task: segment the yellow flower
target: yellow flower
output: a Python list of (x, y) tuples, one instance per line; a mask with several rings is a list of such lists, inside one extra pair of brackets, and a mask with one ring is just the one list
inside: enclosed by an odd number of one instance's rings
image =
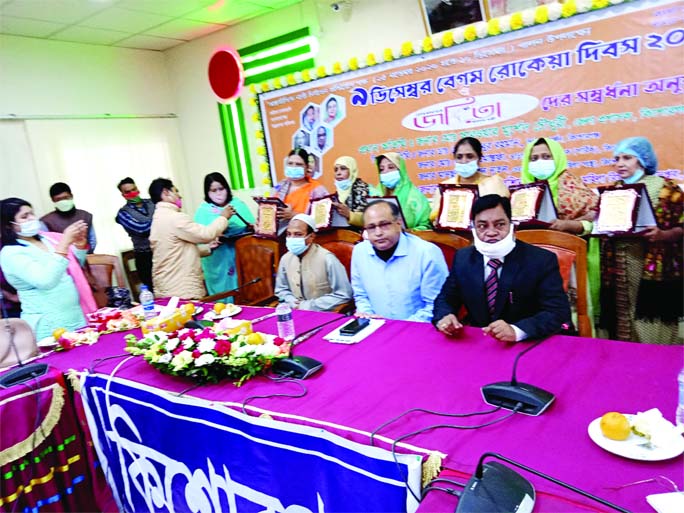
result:
[(251, 94), (255, 95), (257, 91), (256, 90), (255, 84), (250, 84), (249, 86), (249, 90)]
[(434, 48), (432, 38), (428, 36), (424, 38), (422, 44), (422, 48), (423, 52), (431, 52)]
[(377, 64), (377, 62), (373, 53), (369, 53), (366, 58), (366, 62), (367, 66), (373, 66)]
[(282, 88), (282, 84), (281, 79), (280, 77), (275, 77), (277, 78), (273, 79), (274, 88), (277, 89), (278, 89)]
[(548, 22), (548, 7), (545, 5), (540, 5), (542, 6), (538, 6), (535, 10), (535, 23), (540, 24), (542, 24)]
[(393, 60), (394, 59), (392, 50), (389, 48), (385, 48), (383, 54), (383, 58), (385, 62), (389, 62)]
[(513, 30), (517, 30), (523, 27), (523, 20), (522, 13), (520, 12), (516, 12), (511, 15), (511, 19), (510, 23), (512, 31)]
[(595, 9), (601, 9), (606, 7), (610, 4), (609, 0), (593, 0), (592, 3), (592, 7)]
[(442, 43), (444, 47), (449, 47), (453, 46), (454, 42), (454, 39), (452, 31), (446, 31), (442, 36)]
[(292, 85), (296, 84), (296, 80), (293, 73), (291, 73), (286, 76), (286, 80), (288, 84), (288, 85)]
[(577, 9), (576, 5), (575, 0), (566, 0), (562, 5), (562, 17), (565, 18), (572, 16), (577, 13)]
[(498, 18), (492, 18), (487, 22), (488, 24), (488, 34), (491, 36), (500, 35), (501, 31)]
[(342, 65), (342, 64), (338, 61), (333, 64), (333, 74), (339, 74), (343, 72)]
[(349, 61), (348, 65), (350, 70), (357, 70), (359, 66), (359, 62), (357, 57), (352, 57)]
[(262, 184), (267, 185), (271, 185), (271, 181), (269, 177), (264, 177), (262, 180)]
[(464, 30), (464, 36), (465, 40), (469, 41), (473, 41), (477, 38), (477, 34), (475, 26), (471, 24), (471, 25), (466, 26)]
[(316, 73), (318, 78), (321, 78), (327, 76), (327, 72), (325, 66), (321, 65), (316, 68)]
[[(264, 138), (264, 134), (263, 131), (259, 130), (258, 129), (255, 133), (255, 137), (258, 139), (262, 139)], [(219, 304), (224, 304), (222, 303), (216, 303)]]
[(264, 146), (258, 146), (256, 149), (257, 154), (260, 156), (265, 156), (266, 154), (266, 150)]
[(251, 96), (250, 95), (248, 102), (250, 106), (256, 107), (257, 104), (256, 99), (255, 97)]
[(270, 87), (268, 83), (269, 82), (263, 82), (261, 85), (262, 92), (266, 92), (270, 91)]
[(311, 81), (311, 77), (310, 70), (307, 69), (302, 71), (302, 78), (304, 82), (306, 82)]
[(263, 172), (268, 172), (269, 170), (269, 166), (267, 162), (262, 162), (260, 165), (260, 171)]
[[(413, 46), (412, 42), (409, 41), (405, 41), (401, 46), (401, 55), (405, 57), (409, 56), (413, 54)], [(389, 59), (385, 56), (385, 60), (391, 60), (391, 58)], [(385, 51), (386, 55), (388, 51), (388, 49), (387, 48)]]
[(254, 122), (258, 122), (260, 121), (260, 117), (258, 112), (256, 112), (252, 114), (252, 119)]

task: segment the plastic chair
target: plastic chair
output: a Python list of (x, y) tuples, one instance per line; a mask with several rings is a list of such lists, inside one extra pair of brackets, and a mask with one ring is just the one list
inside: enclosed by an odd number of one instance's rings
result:
[(587, 258), (587, 242), (579, 236), (553, 230), (535, 230), (516, 230), (516, 238), (523, 241), (551, 251), (557, 256), (564, 289), (568, 290), (573, 267), (575, 268), (577, 293), (576, 304), (578, 331), (579, 337), (592, 337), (592, 325), (588, 313)]
[(465, 237), (457, 235), (453, 233), (416, 230), (411, 230), (410, 233), (436, 245), (442, 250), (448, 268), (450, 271), (455, 254), (458, 250), (471, 245), (471, 241)]

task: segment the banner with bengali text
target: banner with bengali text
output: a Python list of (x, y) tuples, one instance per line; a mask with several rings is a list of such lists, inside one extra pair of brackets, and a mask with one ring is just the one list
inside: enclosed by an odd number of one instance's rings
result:
[(260, 94), (259, 102), (273, 181), (282, 180), (284, 159), (294, 146), (303, 146), (313, 154), (314, 175), (331, 190), (334, 186), (333, 165), (336, 158), (345, 154), (357, 158), (361, 178), (372, 184), (379, 183), (373, 157), (389, 150), (404, 155), (411, 178), (428, 196), (433, 193), (438, 183), (454, 175), (452, 153), (455, 141), (465, 136), (477, 137), (483, 144), (484, 156), (482, 166), (489, 174), (499, 173), (509, 186), (518, 184), (522, 150), (528, 142), (545, 136), (557, 140), (567, 151), (569, 168), (591, 186), (610, 184), (618, 178), (612, 167), (614, 145), (623, 138), (638, 135), (649, 137), (658, 155), (660, 175), (684, 183), (684, 65), (684, 2), (644, 0), (465, 44)]

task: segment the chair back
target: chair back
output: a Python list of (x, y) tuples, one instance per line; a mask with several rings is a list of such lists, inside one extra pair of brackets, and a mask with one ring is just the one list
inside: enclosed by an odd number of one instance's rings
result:
[(91, 275), (95, 278), (98, 286), (105, 288), (114, 285), (114, 278), (117, 286), (126, 288), (126, 283), (120, 260), (117, 256), (105, 254), (90, 254), (86, 256)]
[(235, 243), (236, 253), (236, 265), (238, 276), (238, 287), (256, 278), (261, 278), (259, 281), (240, 290), (236, 302), (243, 304), (258, 304), (272, 299), (275, 295), (275, 278), (280, 259), (284, 252), (284, 246), (281, 241), (262, 238), (250, 235), (238, 239)]
[(121, 253), (121, 257), (125, 274), (130, 288), (135, 300), (139, 300), (140, 287), (142, 283), (136, 267), (135, 254), (134, 250), (129, 250)]
[(569, 290), (573, 267), (575, 271), (576, 285), (576, 305), (578, 328), (579, 335), (583, 337), (592, 337), (591, 321), (588, 315), (587, 249), (587, 242), (579, 236), (553, 230), (534, 230), (524, 230), (516, 231), (516, 238), (523, 241), (551, 251), (557, 256), (564, 289)]
[(335, 255), (345, 268), (348, 278), (351, 279), (351, 259), (353, 250), (355, 245), (363, 240), (361, 235), (357, 232), (347, 229), (336, 229), (317, 234), (315, 242)]
[(437, 232), (429, 230), (411, 230), (410, 233), (436, 245), (440, 248), (444, 256), (448, 268), (450, 271), (455, 254), (458, 250), (471, 245), (471, 241), (465, 237), (457, 235), (453, 233), (443, 232)]

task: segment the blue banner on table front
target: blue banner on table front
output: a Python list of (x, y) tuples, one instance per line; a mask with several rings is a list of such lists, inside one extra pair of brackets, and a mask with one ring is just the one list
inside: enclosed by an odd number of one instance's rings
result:
[(413, 511), (418, 506), (407, 491), (404, 476), (408, 475), (412, 490), (420, 490), (421, 459), (418, 455), (397, 455), (398, 465), (388, 451), (351, 442), (320, 429), (248, 416), (208, 402), (189, 398), (177, 398), (159, 390), (121, 379), (90, 375), (83, 379), (82, 391), (89, 423), (100, 459), (121, 511), (218, 512), (256, 512)]

